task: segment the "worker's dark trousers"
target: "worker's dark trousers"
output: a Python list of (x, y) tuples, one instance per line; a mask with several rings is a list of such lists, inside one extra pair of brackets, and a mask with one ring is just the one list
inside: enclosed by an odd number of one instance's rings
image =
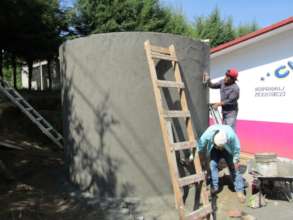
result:
[(219, 190), (219, 182), (218, 169), (218, 165), (219, 161), (223, 158), (227, 162), (231, 175), (233, 179), (234, 187), (236, 192), (243, 192), (244, 190), (244, 184), (242, 176), (240, 174), (239, 170), (236, 170), (233, 161), (233, 156), (226, 151), (225, 149), (223, 150), (219, 150), (215, 148), (214, 147), (211, 151), (210, 156), (210, 169), (211, 173), (212, 185), (215, 190)]
[(225, 124), (231, 126), (235, 132), (236, 125), (236, 121), (238, 113), (238, 109), (237, 111), (235, 110), (236, 111), (222, 112), (223, 120), (223, 124)]

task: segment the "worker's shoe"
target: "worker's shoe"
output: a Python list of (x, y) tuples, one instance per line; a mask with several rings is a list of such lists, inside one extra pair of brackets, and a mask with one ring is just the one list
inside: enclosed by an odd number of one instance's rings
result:
[(243, 192), (236, 192), (238, 198), (240, 202), (241, 203), (245, 203), (246, 199), (245, 194), (244, 196)]

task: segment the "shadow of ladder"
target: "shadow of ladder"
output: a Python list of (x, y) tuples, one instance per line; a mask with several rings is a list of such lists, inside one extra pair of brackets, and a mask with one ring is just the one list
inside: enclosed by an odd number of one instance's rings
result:
[[(144, 45), (153, 87), (153, 90), (156, 102), (166, 154), (175, 198), (175, 205), (179, 212), (179, 220), (213, 219), (211, 202), (209, 200), (210, 191), (206, 184), (206, 174), (202, 169), (198, 153), (196, 150), (196, 142), (192, 127), (191, 115), (188, 107), (184, 81), (183, 83), (178, 60), (177, 60), (174, 44), (167, 48), (151, 45), (150, 41), (145, 41)], [(198, 202), (202, 201), (203, 206), (191, 212), (186, 211), (182, 193), (183, 191), (183, 187), (188, 186), (193, 184), (202, 186), (204, 188), (200, 192), (200, 198)], [(180, 177), (176, 157), (176, 152), (184, 150), (196, 151), (195, 152), (193, 163), (195, 170), (195, 174), (189, 175), (184, 177)], [(172, 110), (163, 108), (161, 88), (169, 89), (174, 88), (178, 91), (180, 100), (181, 110)], [(159, 80), (158, 77), (155, 64), (155, 60), (164, 60), (172, 62), (172, 66), (174, 71), (175, 81)], [(184, 118), (187, 134), (187, 141), (173, 143), (173, 132), (171, 127), (172, 119), (177, 118)]]

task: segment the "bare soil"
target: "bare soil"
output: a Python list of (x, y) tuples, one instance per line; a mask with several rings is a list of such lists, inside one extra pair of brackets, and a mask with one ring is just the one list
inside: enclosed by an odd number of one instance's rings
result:
[[(92, 199), (87, 199), (79, 194), (77, 189), (68, 181), (63, 152), (52, 151), (52, 142), (18, 109), (0, 95), (0, 220), (86, 220), (125, 219), (111, 211), (121, 209), (121, 203), (114, 203), (114, 206), (102, 206), (99, 201)], [(293, 214), (292, 207), (292, 203), (284, 201), (270, 201), (267, 206), (254, 210), (248, 208), (243, 204), (239, 203), (234, 193), (226, 188), (219, 194), (217, 204), (218, 208), (217, 215), (219, 220), (230, 219), (227, 214), (232, 210), (236, 210), (245, 213), (251, 214), (259, 219), (263, 219), (274, 220), (272, 219), (287, 220), (292, 219)], [(45, 93), (35, 92), (22, 92), (27, 100), (58, 130), (62, 133), (62, 122), (60, 98), (60, 92)], [(129, 219), (135, 219), (131, 215)]]
[[(18, 219), (29, 220), (66, 220), (77, 219), (90, 220), (105, 219), (105, 213), (95, 206), (89, 206), (83, 201), (75, 196), (69, 194), (73, 191), (73, 187), (69, 182), (66, 175), (66, 171), (63, 158), (63, 152), (55, 152), (51, 150), (53, 143), (46, 137), (39, 130), (23, 113), (3, 97), (0, 100), (0, 220), (14, 220)], [(24, 95), (41, 114), (61, 132), (62, 132), (60, 93), (56, 92), (43, 94), (36, 92), (32, 93), (24, 92)]]

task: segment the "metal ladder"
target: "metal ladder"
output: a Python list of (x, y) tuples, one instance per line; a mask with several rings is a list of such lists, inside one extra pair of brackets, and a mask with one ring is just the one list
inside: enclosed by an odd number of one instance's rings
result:
[(38, 126), (41, 131), (57, 145), (59, 149), (63, 149), (63, 138), (61, 134), (53, 128), (51, 124), (40, 115), (13, 87), (11, 87), (4, 79), (0, 78), (0, 89), (17, 107), (34, 123)]
[[(202, 169), (198, 153), (196, 150), (196, 140), (193, 132), (191, 116), (188, 107), (185, 87), (185, 83), (183, 82), (177, 57), (176, 58), (175, 48), (172, 44), (169, 48), (164, 48), (152, 45), (147, 40), (144, 45), (150, 73), (158, 112), (159, 116), (162, 134), (166, 152), (173, 189), (175, 196), (176, 207), (179, 209), (179, 220), (213, 219), (212, 212), (213, 212), (211, 204), (209, 200), (210, 191), (206, 184), (206, 174)], [(202, 206), (195, 210), (191, 211), (187, 211), (183, 200), (183, 188), (192, 185), (201, 185), (200, 196)], [(178, 167), (178, 163), (176, 159), (176, 152), (182, 151), (185, 150), (195, 151), (194, 159), (191, 163), (195, 170), (195, 174), (182, 177), (179, 173)], [(176, 110), (164, 109), (162, 100), (163, 96), (161, 90), (162, 89), (176, 89), (179, 95), (181, 110)], [(156, 69), (155, 60), (165, 60), (171, 62), (174, 71), (175, 81), (159, 80)], [(173, 143), (173, 133), (172, 128), (169, 127), (173, 119), (178, 119), (183, 118), (187, 136), (186, 141), (178, 142)], [(197, 205), (199, 206), (200, 202), (199, 200)]]
[(213, 108), (213, 104), (210, 103), (209, 106), (209, 112), (213, 119), (216, 124), (222, 124), (222, 118), (220, 113), (218, 109), (217, 107), (217, 109)]

